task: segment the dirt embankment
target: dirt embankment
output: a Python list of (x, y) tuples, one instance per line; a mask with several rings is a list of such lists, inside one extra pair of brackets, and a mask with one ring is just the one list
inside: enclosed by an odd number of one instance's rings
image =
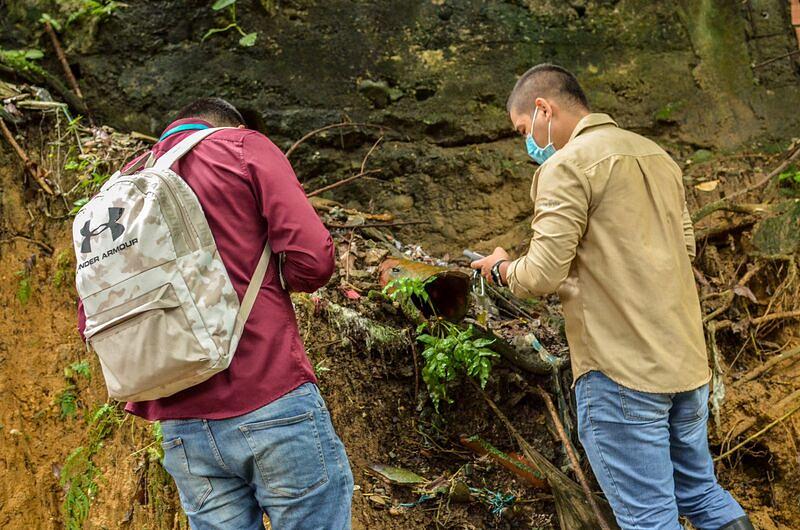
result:
[[(350, 175), (380, 137), (385, 138), (366, 166), (381, 172), (327, 195), (364, 212), (391, 212), (399, 220), (425, 222), (392, 229), (401, 240), (420, 244), (440, 255), (457, 255), (464, 245), (523, 247), (528, 234), (530, 166), (506, 122), (504, 98), (515, 77), (534, 62), (553, 60), (576, 71), (596, 109), (610, 113), (624, 125), (660, 140), (686, 169), (692, 211), (740, 189), (778, 163), (769, 152), (781, 150), (798, 127), (798, 70), (796, 57), (765, 64), (791, 43), (783, 0), (744, 3), (612, 1), (564, 2), (406, 2), (287, 2), (275, 13), (244, 6), (239, 20), (260, 35), (255, 48), (241, 49), (232, 34), (199, 42), (205, 31), (224, 20), (188, 1), (133, 2), (101, 24), (91, 38), (67, 50), (97, 118), (124, 129), (158, 134), (169, 114), (191, 98), (212, 93), (226, 97), (244, 109), (248, 120), (285, 148), (313, 129), (344, 120), (374, 123), (382, 128), (354, 128), (316, 136), (299, 147), (291, 159), (308, 190)], [(71, 486), (84, 479), (95, 483), (86, 528), (186, 528), (174, 489), (158, 464), (156, 437), (148, 424), (103, 408), (105, 393), (97, 360), (84, 350), (76, 334), (69, 221), (43, 208), (34, 183), (23, 184), (23, 168), (4, 146), (0, 150), (0, 394), (0, 526), (11, 528), (62, 528), (65, 498), (75, 510), (87, 505)], [(512, 441), (467, 386), (439, 418), (429, 406), (417, 409), (413, 352), (371, 350), (357, 337), (347, 337), (305, 304), (299, 304), (302, 331), (338, 429), (352, 458), (357, 485), (354, 503), (355, 528), (550, 528), (553, 506), (548, 494), (527, 489), (501, 469), (470, 457), (454, 440), (458, 434), (479, 433), (505, 451), (515, 449)], [(784, 210), (719, 212), (699, 224), (698, 284), (707, 314), (717, 311), (718, 368), (727, 389), (711, 439), (713, 453), (720, 454), (775, 422), (794, 406), (800, 368), (789, 359), (749, 381), (736, 381), (786, 351), (796, 337), (796, 320), (753, 322), (760, 315), (796, 309), (791, 300), (796, 248), (780, 227), (796, 227), (797, 214), (781, 198)], [(800, 529), (797, 421), (788, 418), (718, 463), (719, 477), (764, 529)], [(519, 494), (519, 507), (497, 520), (484, 502), (423, 504), (399, 511), (395, 504), (420, 500), (407, 489), (384, 484), (366, 470), (371, 463), (389, 463), (411, 469), (430, 479), (457, 473), (473, 486)], [(500, 365), (488, 387), (526, 437), (552, 459), (564, 463), (538, 402), (514, 371)], [(22, 47), (35, 38), (21, 30), (38, 19), (37, 2), (24, 0), (0, 20), (2, 47)], [(46, 145), (33, 121), (19, 130), (34, 156)], [(554, 301), (542, 308), (542, 321), (558, 336), (559, 314)], [(339, 299), (337, 276), (328, 295), (357, 309), (359, 302)], [(764, 198), (753, 194), (743, 197), (753, 206)], [(331, 57), (317, 50), (343, 50)]]

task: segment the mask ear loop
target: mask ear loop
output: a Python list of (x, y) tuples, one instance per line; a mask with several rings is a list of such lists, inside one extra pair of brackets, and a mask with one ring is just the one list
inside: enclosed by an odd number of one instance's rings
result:
[(548, 121), (548, 146), (552, 144), (551, 133), (551, 129), (552, 121), (550, 118)]

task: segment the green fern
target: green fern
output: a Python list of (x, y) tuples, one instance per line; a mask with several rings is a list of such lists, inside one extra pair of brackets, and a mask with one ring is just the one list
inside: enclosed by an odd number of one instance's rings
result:
[(80, 530), (88, 516), (91, 503), (97, 492), (98, 486), (95, 480), (98, 475), (99, 471), (92, 461), (93, 451), (82, 446), (73, 450), (67, 458), (61, 471), (60, 486), (65, 489), (65, 497), (62, 506), (66, 530)]
[(77, 414), (78, 406), (77, 404), (78, 400), (77, 388), (74, 384), (70, 384), (60, 392), (56, 398), (56, 401), (59, 406), (61, 419), (73, 418)]
[(426, 304), (435, 316), (436, 313), (426, 288), (426, 286), (435, 280), (435, 277), (430, 277), (424, 280), (414, 277), (400, 277), (389, 281), (382, 291), (383, 295), (387, 297), (392, 301), (398, 303), (407, 314), (416, 314), (420, 311), (415, 304), (415, 301)]
[(20, 271), (15, 274), (19, 277), (17, 289), (17, 299), (22, 305), (26, 305), (29, 301), (32, 295), (32, 286), (29, 271)]
[[(495, 341), (491, 339), (472, 339), (474, 330), (471, 324), (465, 331), (444, 320), (435, 325), (435, 334), (419, 334), (416, 339), (427, 346), (422, 353), (425, 362), (422, 374), (437, 412), (442, 400), (452, 403), (447, 391), (448, 384), (455, 380), (463, 372), (469, 377), (476, 379), (482, 388), (485, 386), (492, 369), (494, 358), (498, 357), (497, 353), (487, 347)], [(417, 328), (417, 334), (429, 327), (424, 323)]]

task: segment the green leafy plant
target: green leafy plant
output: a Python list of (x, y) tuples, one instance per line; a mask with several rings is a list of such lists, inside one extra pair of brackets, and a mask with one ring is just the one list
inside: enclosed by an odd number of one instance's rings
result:
[(71, 276), (73, 272), (72, 253), (67, 250), (62, 250), (57, 255), (55, 259), (55, 272), (53, 276), (53, 285), (56, 287), (61, 287), (67, 284), (67, 281)]
[(17, 288), (17, 299), (22, 305), (26, 305), (32, 296), (32, 287), (30, 273), (26, 270), (16, 272), (17, 277), (19, 278)]
[(415, 303), (416, 302), (427, 304), (434, 315), (435, 311), (426, 288), (428, 284), (435, 280), (435, 277), (430, 277), (424, 280), (414, 277), (400, 277), (389, 281), (381, 292), (392, 301), (398, 303), (406, 313), (415, 314), (419, 312)]
[(72, 384), (67, 384), (69, 385), (59, 393), (56, 398), (56, 402), (59, 407), (61, 420), (74, 417), (77, 413), (78, 407), (78, 394), (76, 385)]
[(32, 72), (39, 75), (43, 75), (44, 71), (37, 63), (33, 62), (44, 57), (43, 51), (36, 49), (30, 49), (8, 50), (0, 48), (0, 63), (7, 65), (8, 67), (19, 72)]
[[(71, 150), (64, 165), (66, 171), (77, 173), (78, 184), (76, 188), (83, 195), (73, 202), (69, 215), (75, 216), (80, 210), (111, 176), (108, 170), (108, 162), (93, 154), (79, 155)], [(81, 127), (82, 116), (71, 119), (67, 126), (68, 133), (77, 136)]]
[[(98, 490), (97, 478), (100, 474), (93, 461), (94, 457), (103, 445), (102, 441), (112, 434), (124, 421), (124, 416), (118, 405), (106, 403), (96, 409), (89, 419), (90, 428), (87, 446), (80, 446), (73, 450), (67, 458), (61, 470), (60, 485), (65, 491), (65, 496), (62, 505), (62, 511), (65, 521), (65, 527), (69, 530), (80, 530), (88, 516), (91, 503), (94, 499)], [(80, 361), (69, 366), (76, 374), (86, 372)]]
[(427, 346), (421, 354), (425, 360), (422, 374), (436, 409), (442, 400), (452, 403), (447, 392), (447, 386), (462, 373), (477, 380), (481, 387), (485, 387), (492, 368), (494, 358), (498, 357), (497, 353), (487, 347), (495, 341), (493, 339), (473, 338), (474, 329), (472, 324), (465, 330), (445, 321), (437, 322), (433, 330), (434, 334), (421, 333), (431, 326), (426, 322), (417, 327), (418, 340)]
[(800, 169), (795, 165), (790, 166), (784, 171), (778, 175), (778, 180), (779, 184), (782, 189), (781, 192), (786, 195), (791, 196), (797, 196), (800, 192)]
[(117, 405), (109, 403), (105, 403), (92, 414), (90, 421), (91, 430), (90, 435), (90, 441), (93, 445), (98, 444), (113, 433), (115, 429), (121, 425), (126, 417)]
[(789, 169), (779, 174), (778, 178), (780, 182), (787, 182), (795, 184), (800, 184), (800, 170), (793, 166), (792, 165)]
[(159, 421), (155, 421), (150, 425), (153, 438), (153, 443), (147, 448), (149, 459), (161, 462), (163, 460), (164, 454), (162, 446), (163, 438), (163, 430)]
[(242, 27), (238, 24), (236, 16), (236, 0), (216, 0), (212, 6), (213, 11), (220, 11), (224, 9), (229, 8), (231, 22), (227, 26), (209, 29), (204, 35), (200, 41), (203, 42), (212, 35), (225, 32), (233, 28), (240, 33), (239, 45), (243, 47), (250, 47), (254, 45), (258, 36), (258, 32), (252, 32), (248, 33), (244, 31)]
[(88, 516), (91, 503), (97, 493), (98, 487), (95, 479), (99, 475), (99, 471), (92, 461), (93, 451), (89, 448), (81, 446), (73, 450), (67, 458), (61, 470), (60, 485), (66, 492), (62, 506), (62, 510), (65, 520), (65, 527), (69, 530), (80, 530)]
[(79, 375), (89, 380), (91, 379), (91, 371), (89, 361), (85, 360), (74, 362), (68, 366), (64, 368), (65, 377), (69, 379), (75, 379)]
[(74, 22), (88, 20), (92, 22), (98, 22), (111, 16), (122, 4), (112, 0), (79, 0), (69, 14), (65, 24), (68, 26)]
[(77, 413), (78, 409), (78, 382), (79, 376), (89, 380), (91, 379), (91, 372), (89, 362), (85, 360), (83, 361), (77, 361), (64, 368), (64, 375), (67, 385), (56, 397), (56, 402), (59, 407), (61, 420), (74, 417)]

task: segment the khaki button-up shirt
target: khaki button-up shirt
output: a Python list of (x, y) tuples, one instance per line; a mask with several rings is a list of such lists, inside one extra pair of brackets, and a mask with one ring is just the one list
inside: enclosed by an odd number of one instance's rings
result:
[(534, 175), (531, 192), (534, 208), (529, 253), (510, 263), (507, 274), (511, 292), (520, 297), (538, 296), (557, 291), (563, 305), (574, 380), (590, 370), (597, 370), (626, 387), (645, 392), (670, 393), (696, 389), (709, 381), (710, 377), (701, 319), (701, 312), (691, 266), (695, 245), (692, 226), (686, 207), (681, 170), (663, 149), (648, 139), (620, 128), (608, 115), (595, 113), (585, 116), (576, 127), (569, 142), (541, 166)]

